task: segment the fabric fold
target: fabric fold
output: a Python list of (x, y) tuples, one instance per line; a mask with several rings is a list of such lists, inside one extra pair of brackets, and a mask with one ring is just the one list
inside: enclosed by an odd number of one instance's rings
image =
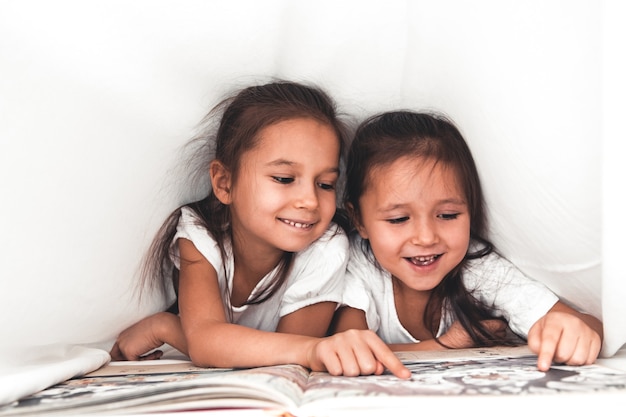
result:
[(23, 349), (15, 349), (10, 353), (3, 349), (2, 356), (6, 361), (9, 357), (13, 359), (11, 363), (0, 363), (0, 406), (7, 404), (74, 377), (94, 371), (109, 362), (111, 358), (108, 352), (99, 349), (68, 345), (58, 345)]

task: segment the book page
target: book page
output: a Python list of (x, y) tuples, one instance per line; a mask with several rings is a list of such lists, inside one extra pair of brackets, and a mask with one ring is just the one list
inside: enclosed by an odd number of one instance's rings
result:
[(356, 378), (339, 377), (317, 372), (311, 373), (300, 408), (313, 413), (317, 410), (349, 410), (388, 407), (392, 404), (406, 404), (417, 397), (448, 396), (512, 396), (536, 394), (546, 394), (617, 393), (626, 396), (626, 372), (598, 365), (576, 366), (554, 365), (546, 372), (539, 371), (536, 366), (537, 357), (526, 346), (512, 348), (486, 348), (420, 352), (398, 352), (398, 356), (413, 374), (409, 380), (402, 380), (388, 373), (378, 376), (364, 376)]
[(235, 370), (215, 368), (198, 368), (184, 361), (158, 363), (158, 361), (110, 364), (85, 376), (69, 380), (0, 408), (0, 416), (9, 416), (42, 413), (49, 415), (59, 414), (125, 411), (123, 412), (166, 411), (195, 408), (259, 408), (292, 409), (297, 407), (308, 377), (308, 371), (299, 365), (286, 365)]
[(321, 372), (309, 372), (301, 366), (285, 365), (246, 369), (197, 368), (187, 361), (149, 361), (112, 363), (83, 377), (61, 383), (0, 409), (0, 417), (31, 414), (61, 415), (80, 413), (121, 413), (164, 412), (215, 409), (248, 409), (285, 411), (299, 416), (328, 415), (332, 412), (386, 409), (403, 406), (411, 408), (419, 401), (445, 396), (452, 398), (496, 396), (525, 396), (535, 394), (559, 395), (593, 393), (626, 395), (626, 372), (598, 365), (578, 366), (555, 365), (545, 373), (536, 368), (536, 356), (525, 347), (513, 348), (485, 348), (428, 352), (398, 352), (398, 356), (413, 373), (410, 379), (402, 380), (388, 373), (376, 376), (344, 377)]
[(484, 348), (451, 349), (432, 351), (407, 351), (395, 352), (396, 356), (404, 363), (434, 361), (471, 359), (501, 357), (499, 358), (512, 357), (536, 356), (527, 345), (521, 345), (519, 346), (500, 346)]
[(204, 368), (194, 366), (192, 362), (188, 360), (160, 360), (130, 361), (112, 361), (98, 369), (85, 375), (87, 377), (126, 375), (139, 375), (152, 374), (175, 373), (208, 372), (222, 372), (234, 369), (231, 368)]

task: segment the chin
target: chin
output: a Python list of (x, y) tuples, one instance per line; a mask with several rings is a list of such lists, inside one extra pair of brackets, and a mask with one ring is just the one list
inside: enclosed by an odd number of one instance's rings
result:
[(281, 245), (277, 246), (280, 250), (287, 252), (298, 252), (302, 251), (312, 244), (312, 240), (311, 242), (303, 243), (295, 243), (290, 245), (283, 242)]

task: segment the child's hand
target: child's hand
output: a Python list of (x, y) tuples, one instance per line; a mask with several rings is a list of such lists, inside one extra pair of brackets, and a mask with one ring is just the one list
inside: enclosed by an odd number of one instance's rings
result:
[(152, 351), (165, 343), (157, 336), (157, 326), (163, 326), (167, 321), (167, 316), (162, 315), (173, 315), (170, 313), (158, 313), (142, 320), (123, 331), (118, 337), (110, 352), (111, 357), (113, 361), (128, 360), (149, 360), (158, 359), (162, 356), (163, 352), (159, 350)]
[(326, 371), (332, 375), (356, 376), (361, 375), (381, 375), (386, 368), (399, 378), (407, 379), (412, 374), (401, 362), (383, 341), (373, 331), (351, 329), (317, 341), (312, 347), (307, 354), (309, 366), (313, 371)]
[(528, 334), (528, 344), (531, 350), (538, 354), (538, 369), (542, 371), (548, 370), (553, 362), (562, 363), (569, 365), (579, 365), (592, 364), (598, 356), (601, 348), (601, 336), (577, 315), (561, 311), (550, 311), (535, 323), (531, 328)]

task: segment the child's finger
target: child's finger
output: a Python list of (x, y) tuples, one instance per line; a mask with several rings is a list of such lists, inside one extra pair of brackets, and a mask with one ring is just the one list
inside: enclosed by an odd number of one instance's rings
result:
[(392, 354), (392, 356), (388, 358), (378, 358), (381, 364), (386, 368), (393, 374), (399, 378), (404, 379), (408, 379), (411, 377), (411, 373), (402, 363), (396, 356)]
[(343, 375), (347, 376), (370, 375), (376, 373), (382, 366), (378, 362), (368, 343), (368, 339), (369, 333), (360, 331), (354, 331), (350, 330), (336, 337), (341, 337), (341, 342), (335, 347), (337, 355), (340, 361)]
[(320, 342), (317, 342), (311, 352), (309, 360), (309, 367), (314, 371), (325, 371), (332, 375), (339, 375), (343, 373), (341, 361), (338, 354), (333, 347), (332, 339), (324, 339)]
[(408, 379), (411, 377), (411, 373), (396, 357), (396, 360), (384, 361), (380, 362), (393, 374), (399, 378), (404, 379)]
[(341, 372), (336, 374), (337, 375), (342, 374), (346, 376), (352, 376), (367, 375), (368, 373), (363, 369), (367, 369), (367, 361), (359, 358), (357, 354), (348, 346), (340, 348), (337, 353), (340, 361)]
[(111, 349), (109, 353), (112, 361), (121, 361), (126, 359), (119, 347), (118, 343), (116, 342)]
[(344, 365), (342, 361), (339, 357), (335, 356), (324, 357), (323, 363), (326, 370), (330, 375), (345, 375)]
[(376, 339), (371, 342), (370, 346), (377, 360), (394, 375), (403, 379), (407, 379), (411, 377), (411, 373), (398, 358), (381, 339)]
[(541, 325), (536, 328), (534, 326), (529, 333), (529, 346), (537, 351), (538, 358), (537, 363), (538, 370), (547, 371), (555, 358), (561, 337), (561, 328), (548, 325)]
[(584, 364), (593, 364), (596, 360), (598, 357), (602, 348), (602, 342), (600, 337), (599, 337), (596, 332), (592, 338), (591, 342), (590, 343), (590, 349), (588, 353), (588, 357), (586, 363)]
[(548, 343), (541, 344), (541, 348), (538, 354), (537, 366), (540, 371), (545, 371), (549, 370), (549, 369), (552, 364), (553, 356), (554, 358), (555, 346), (546, 344)]
[(360, 375), (360, 367), (353, 351), (353, 345), (357, 345), (361, 343), (358, 337), (359, 332), (354, 330), (338, 333), (324, 339), (317, 343), (315, 350), (315, 355), (323, 365), (326, 371), (332, 375), (336, 375), (355, 376)]
[(163, 354), (163, 351), (159, 350), (155, 350), (155, 351), (149, 353), (145, 355), (139, 357), (138, 360), (142, 361), (147, 360), (157, 360), (161, 358)]
[(358, 373), (352, 373), (352, 375), (369, 375), (376, 374), (377, 370), (378, 372), (382, 366), (377, 360), (373, 354), (369, 350), (361, 352), (354, 351), (353, 353), (355, 360), (355, 365)]

